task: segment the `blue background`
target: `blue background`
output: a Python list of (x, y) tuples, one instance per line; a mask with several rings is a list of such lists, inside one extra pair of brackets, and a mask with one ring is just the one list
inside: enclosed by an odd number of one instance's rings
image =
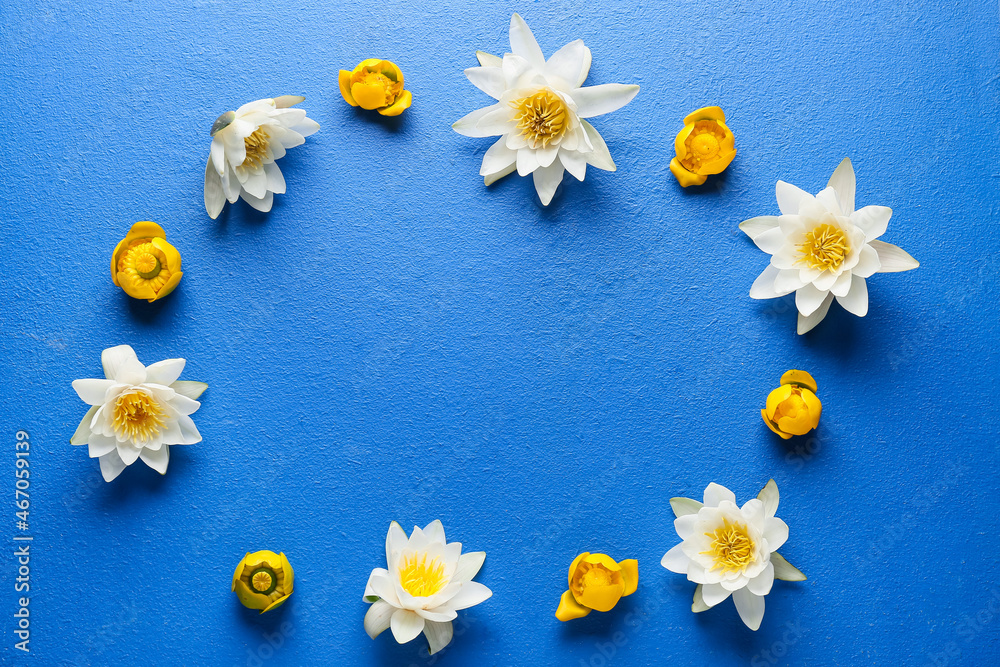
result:
[[(7, 539), (14, 535), (14, 433), (24, 428), (31, 440), (31, 655), (14, 650), (13, 541), (1, 557), (3, 662), (46, 665), (466, 665), (995, 664), (1000, 650), (997, 495), (998, 276), (998, 3), (722, 1), (421, 3), (193, 2), (4, 2), (2, 109), (2, 402)], [(594, 51), (589, 83), (639, 83), (643, 89), (630, 106), (595, 121), (620, 169), (568, 180), (549, 208), (539, 206), (530, 181), (513, 175), (486, 189), (477, 173), (489, 140), (460, 137), (449, 124), (491, 101), (463, 78), (478, 49), (503, 54), (511, 12), (523, 14), (546, 54), (579, 37)], [(811, 335), (797, 337), (792, 298), (757, 303), (746, 294), (768, 259), (736, 227), (746, 217), (777, 213), (773, 187), (779, 178), (816, 193), (847, 155), (858, 173), (858, 205), (882, 204), (895, 210), (886, 239), (922, 261), (919, 270), (870, 279), (871, 313), (861, 320), (837, 307)], [(731, 601), (696, 617), (689, 609), (694, 585), (660, 567), (659, 558), (677, 542), (668, 498), (699, 495), (710, 480), (727, 484), (743, 502), (773, 476), (792, 535), (781, 552), (810, 576), (805, 583), (776, 582), (759, 632), (742, 627)], [(138, 462), (111, 485), (70, 437), (86, 409), (69, 384), (76, 378), (101, 376), (101, 349), (131, 343), (144, 363), (186, 356), (184, 378), (211, 384), (195, 417), (204, 441), (174, 449), (164, 478)], [(461, 615), (451, 647), (429, 660), (423, 637), (404, 646), (364, 635), (362, 592), (370, 569), (381, 566), (389, 520), (421, 525), (442, 518), (449, 537), (489, 554), (479, 578), (495, 596)], [(212, 222), (201, 199), (210, 128), (217, 115), (253, 99), (296, 93), (323, 128), (279, 163), (289, 187), (266, 215), (238, 202)], [(133, 221), (157, 220), (183, 255), (185, 276), (176, 293), (155, 305), (132, 300), (111, 284), (108, 257)], [(640, 589), (612, 612), (562, 625), (553, 616), (571, 560), (582, 549), (640, 561)], [(687, 112), (710, 103), (724, 107), (740, 152), (726, 174), (684, 191), (667, 171), (674, 136)], [(336, 72), (372, 55), (392, 59), (403, 68), (415, 105), (396, 121), (357, 111), (340, 99)], [(825, 406), (815, 438), (783, 443), (764, 427), (758, 411), (783, 371), (795, 367), (813, 372)], [(296, 592), (283, 610), (262, 616), (241, 607), (229, 590), (231, 571), (246, 550), (284, 550), (296, 569)]]

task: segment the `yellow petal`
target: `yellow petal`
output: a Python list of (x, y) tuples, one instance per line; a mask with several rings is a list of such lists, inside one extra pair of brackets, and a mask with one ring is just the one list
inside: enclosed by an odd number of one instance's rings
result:
[(582, 618), (590, 613), (591, 609), (578, 604), (568, 590), (562, 594), (559, 605), (555, 614), (557, 619), (563, 622), (578, 618)]
[(736, 154), (736, 150), (730, 150), (729, 152), (721, 153), (714, 159), (709, 162), (703, 163), (699, 169), (699, 173), (704, 174), (718, 174), (725, 170), (733, 160)]
[(357, 73), (366, 68), (369, 68), (373, 70), (381, 71), (380, 62), (381, 64), (382, 60), (377, 58), (373, 58), (371, 59), (365, 59), (354, 69), (354, 73)]
[(122, 272), (118, 274), (119, 284), (124, 291), (130, 296), (137, 299), (145, 299), (150, 301), (155, 300), (156, 294), (152, 288), (145, 282), (138, 286), (134, 286), (126, 273)]
[(410, 107), (412, 103), (412, 95), (410, 91), (404, 90), (393, 104), (385, 108), (378, 110), (378, 113), (384, 116), (396, 116), (400, 114), (406, 109)]
[(606, 554), (595, 553), (593, 554), (588, 554), (584, 559), (589, 563), (602, 565), (611, 572), (617, 572), (621, 570), (620, 566), (616, 561)]
[(234, 591), (242, 604), (249, 608), (262, 610), (267, 608), (271, 605), (271, 601), (269, 597), (252, 591), (241, 579), (234, 582)]
[(808, 372), (792, 369), (783, 374), (780, 380), (780, 384), (794, 384), (802, 386), (809, 389), (813, 393), (817, 392), (817, 384), (811, 375)]
[(581, 604), (592, 609), (604, 612), (611, 610), (617, 603), (624, 593), (625, 585), (622, 580), (617, 583), (604, 586), (588, 586), (584, 588), (582, 595), (579, 599)]
[(162, 287), (153, 299), (149, 301), (154, 301), (164, 297), (171, 293), (179, 283), (183, 275), (183, 272), (172, 273), (168, 280)]
[(119, 283), (117, 276), (118, 272), (118, 262), (120, 255), (125, 249), (126, 245), (125, 240), (121, 240), (115, 247), (111, 260), (111, 271), (113, 282), (117, 287)]
[(358, 105), (367, 110), (373, 110), (386, 105), (386, 98), (384, 88), (380, 85), (374, 84), (354, 83), (351, 88), (351, 93)]
[(684, 159), (688, 154), (688, 150), (686, 145), (686, 141), (694, 129), (694, 124), (688, 124), (675, 136), (675, 152), (678, 158)]
[(151, 239), (155, 237), (165, 238), (166, 234), (162, 227), (155, 223), (150, 221), (142, 221), (134, 223), (124, 240), (126, 244), (135, 239), (142, 239), (147, 238)]
[(694, 185), (700, 185), (706, 182), (707, 176), (696, 174), (686, 169), (676, 157), (670, 161), (670, 170), (682, 187), (688, 187)]
[(725, 121), (725, 115), (722, 109), (717, 106), (710, 106), (701, 108), (689, 114), (684, 120), (685, 125), (692, 124), (700, 120), (708, 120)]
[(276, 608), (280, 606), (290, 597), (291, 593), (290, 592), (282, 597), (276, 600), (268, 606), (260, 611), (261, 614)]
[(802, 397), (807, 407), (811, 424), (811, 428), (816, 428), (819, 422), (822, 410), (822, 403), (814, 393), (806, 389), (801, 389)]
[(404, 77), (402, 72), (396, 64), (387, 60), (381, 60), (379, 66), (380, 71), (392, 80), (398, 82), (401, 86), (404, 82)]
[(812, 423), (808, 411), (802, 410), (797, 413), (793, 416), (782, 417), (777, 420), (777, 426), (782, 431), (794, 435), (803, 435), (812, 429)]
[(358, 103), (354, 99), (350, 92), (352, 72), (345, 70), (339, 70), (339, 75), (338, 79), (340, 91), (345, 101), (352, 106), (358, 106)]
[(775, 424), (769, 419), (765, 410), (761, 410), (761, 414), (768, 428), (778, 435), (783, 439), (790, 439), (791, 435), (785, 433), (778, 429), (777, 425)]
[(241, 576), (245, 568), (246, 560), (249, 555), (249, 551), (244, 557), (238, 564), (234, 573), (232, 581), (232, 591), (235, 591), (237, 582)]
[(152, 245), (163, 253), (166, 259), (167, 267), (172, 273), (180, 271), (181, 267), (181, 256), (174, 246), (165, 241), (162, 237), (151, 239)]
[(583, 552), (576, 557), (572, 563), (569, 569), (569, 585), (571, 589), (572, 587), (574, 575), (579, 564), (583, 559), (590, 555), (589, 552)]
[(287, 558), (283, 552), (279, 554), (280, 562), (280, 567), (284, 575), (284, 588), (289, 596), (292, 593), (294, 585), (294, 571)]
[(770, 392), (766, 400), (766, 414), (768, 419), (773, 419), (779, 405), (792, 395), (793, 386), (784, 384)]
[(638, 576), (637, 560), (633, 559), (628, 559), (619, 562), (625, 586), (625, 589), (622, 595), (627, 596), (633, 593), (637, 590)]

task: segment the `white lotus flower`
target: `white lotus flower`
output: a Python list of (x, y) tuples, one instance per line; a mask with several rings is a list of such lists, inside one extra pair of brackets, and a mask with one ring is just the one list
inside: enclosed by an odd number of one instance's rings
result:
[(868, 293), (865, 279), (878, 272), (898, 272), (917, 268), (920, 264), (900, 247), (877, 240), (886, 231), (892, 210), (883, 206), (868, 206), (855, 211), (855, 175), (850, 160), (845, 158), (834, 172), (826, 188), (815, 196), (783, 181), (777, 181), (776, 194), (781, 216), (761, 216), (744, 221), (739, 226), (761, 250), (771, 255), (770, 265), (757, 278), (750, 290), (750, 297), (757, 299), (777, 298), (795, 291), (795, 303), (799, 312), (797, 330), (803, 335), (824, 319), (834, 298), (849, 312), (862, 317), (868, 312)]
[(285, 155), (287, 149), (303, 144), (305, 137), (313, 134), (321, 127), (314, 120), (307, 118), (305, 110), (288, 108), (306, 99), (300, 96), (282, 96), (272, 99), (261, 99), (220, 115), (211, 128), (212, 143), (205, 174), (204, 196), (207, 213), (214, 219), (218, 217), (227, 199), (232, 204), (241, 196), (251, 207), (263, 212), (271, 211), (274, 193), (284, 193), (286, 189), (284, 178), (275, 161)]
[(739, 507), (732, 491), (715, 483), (709, 484), (704, 493), (704, 503), (685, 498), (672, 498), (671, 504), (676, 516), (674, 526), (682, 542), (668, 551), (660, 562), (664, 567), (676, 573), (686, 574), (689, 580), (697, 583), (692, 611), (700, 612), (719, 604), (731, 595), (742, 621), (753, 631), (759, 628), (764, 612), (764, 596), (770, 592), (775, 578), (793, 581), (805, 580), (805, 576), (776, 552), (788, 538), (788, 526), (775, 516), (779, 500), (777, 485), (771, 479), (758, 496)]
[(461, 553), (462, 543), (446, 543), (444, 530), (440, 520), (435, 520), (423, 529), (415, 526), (409, 539), (398, 523), (391, 522), (386, 541), (386, 557), (388, 569), (376, 568), (371, 572), (363, 599), (372, 604), (364, 619), (365, 632), (373, 639), (389, 627), (398, 643), (407, 643), (423, 632), (428, 640), (431, 655), (444, 648), (453, 637), (452, 620), (457, 617), (456, 611), (476, 605), (491, 597), (492, 591), (482, 584), (472, 581), (484, 562), (485, 552)]
[(471, 137), (501, 136), (485, 154), (480, 172), (487, 186), (516, 170), (520, 176), (532, 175), (536, 191), (543, 205), (549, 204), (566, 170), (582, 182), (588, 165), (607, 171), (616, 171), (616, 166), (602, 137), (585, 119), (615, 111), (630, 102), (640, 89), (637, 85), (608, 84), (581, 88), (591, 66), (591, 52), (580, 39), (569, 43), (546, 60), (532, 33), (522, 18), (516, 12), (511, 19), (509, 36), (511, 51), (502, 58), (481, 52), (476, 53), (481, 66), (465, 70), (465, 74), (475, 86), (495, 99), (497, 103), (469, 114), (452, 125), (458, 133)]
[(200, 442), (202, 438), (190, 416), (201, 406), (197, 399), (207, 387), (206, 383), (177, 380), (186, 363), (184, 359), (170, 359), (146, 366), (139, 362), (133, 349), (127, 344), (103, 350), (102, 359), (106, 379), (78, 379), (71, 384), (81, 399), (91, 406), (71, 439), (71, 445), (88, 445), (90, 458), (99, 458), (101, 471), (105, 480), (110, 482), (139, 458), (162, 475), (166, 473), (169, 460), (169, 445), (185, 445)]

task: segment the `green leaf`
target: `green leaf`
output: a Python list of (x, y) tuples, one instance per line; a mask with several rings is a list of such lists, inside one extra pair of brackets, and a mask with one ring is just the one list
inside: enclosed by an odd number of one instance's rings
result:
[(695, 590), (693, 599), (692, 610), (695, 613), (699, 613), (709, 609), (710, 608), (704, 601), (702, 593), (702, 585), (698, 584)]
[(788, 581), (803, 581), (808, 578), (802, 572), (792, 565), (782, 556), (777, 552), (773, 552), (770, 556), (770, 561), (774, 568), (774, 574), (776, 579)]
[(757, 498), (763, 502), (765, 511), (765, 516), (772, 517), (775, 515), (779, 502), (779, 495), (778, 488), (774, 480), (772, 478), (758, 494)]
[(676, 517), (680, 517), (686, 515), (695, 514), (703, 507), (703, 503), (695, 500), (683, 497), (675, 497), (670, 499), (670, 505)]
[(369, 596), (364, 596), (364, 601), (372, 603), (377, 602), (380, 598), (376, 595), (367, 595)]

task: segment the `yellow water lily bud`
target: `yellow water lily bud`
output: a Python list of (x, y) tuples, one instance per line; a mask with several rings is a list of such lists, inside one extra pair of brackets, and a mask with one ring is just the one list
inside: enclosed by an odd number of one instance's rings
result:
[(158, 224), (148, 221), (142, 221), (134, 224), (124, 239), (116, 245), (111, 261), (111, 273), (114, 284), (120, 287), (131, 297), (152, 302), (165, 296), (174, 290), (182, 277), (180, 254), (172, 245), (166, 242), (164, 230)]
[(563, 593), (555, 616), (562, 622), (586, 616), (593, 610), (602, 611), (610, 611), (621, 598), (636, 592), (638, 579), (637, 561), (633, 559), (617, 562), (605, 554), (593, 554), (585, 552), (575, 558), (569, 569), (569, 590)]
[(359, 106), (367, 110), (377, 110), (379, 114), (386, 116), (397, 116), (412, 105), (412, 93), (404, 89), (404, 77), (398, 66), (390, 61), (378, 59), (366, 59), (351, 71), (339, 70), (339, 85), (342, 96), (351, 106)]
[(294, 572), (284, 554), (264, 550), (253, 553), (247, 553), (237, 566), (232, 581), (232, 588), (243, 605), (252, 609), (260, 609), (262, 614), (283, 604), (293, 592)]
[(789, 370), (780, 378), (781, 386), (771, 392), (767, 397), (765, 409), (761, 410), (764, 421), (770, 429), (784, 439), (789, 439), (794, 435), (804, 435), (818, 426), (822, 410), (822, 404), (816, 395), (817, 384), (809, 373), (799, 370)]
[(688, 115), (684, 120), (684, 127), (675, 138), (675, 147), (676, 157), (670, 161), (670, 169), (682, 187), (705, 184), (708, 175), (721, 173), (732, 161), (736, 154), (733, 134), (725, 124), (725, 115), (721, 108), (714, 106), (699, 109)]

